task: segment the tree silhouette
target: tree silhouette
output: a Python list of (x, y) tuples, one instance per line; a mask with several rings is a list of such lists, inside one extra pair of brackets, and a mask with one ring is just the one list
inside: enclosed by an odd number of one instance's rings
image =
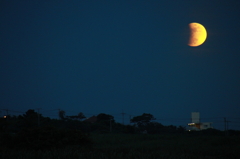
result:
[(157, 118), (153, 118), (155, 117), (151, 114), (144, 113), (140, 116), (137, 116), (132, 118), (130, 121), (132, 123), (136, 124), (138, 127), (147, 126), (150, 121), (151, 123), (151, 120), (155, 120)]
[(85, 118), (86, 118), (84, 114), (81, 112), (77, 115), (70, 116), (66, 116), (67, 118), (72, 119), (77, 119), (81, 120)]
[(65, 111), (63, 110), (59, 110), (59, 118), (63, 120), (65, 119)]
[(41, 114), (39, 114), (32, 109), (30, 109), (24, 114), (23, 115), (24, 123), (26, 124), (23, 124), (27, 127), (33, 127), (38, 125), (38, 120), (43, 118)]
[(77, 117), (78, 117), (79, 120), (81, 120), (87, 117), (81, 112), (80, 112)]

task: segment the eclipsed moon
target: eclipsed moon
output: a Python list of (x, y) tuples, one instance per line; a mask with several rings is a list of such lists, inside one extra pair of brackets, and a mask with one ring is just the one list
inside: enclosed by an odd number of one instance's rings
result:
[(204, 26), (198, 23), (191, 23), (189, 24), (190, 32), (190, 36), (188, 45), (194, 47), (196, 47), (204, 43), (207, 37), (207, 32)]

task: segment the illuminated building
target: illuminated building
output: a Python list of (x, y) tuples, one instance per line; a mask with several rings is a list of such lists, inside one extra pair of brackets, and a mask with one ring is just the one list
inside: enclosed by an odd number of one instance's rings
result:
[(192, 112), (191, 115), (191, 123), (188, 123), (189, 129), (189, 131), (198, 131), (206, 129), (213, 128), (212, 126), (212, 122), (200, 122), (200, 116), (199, 112)]

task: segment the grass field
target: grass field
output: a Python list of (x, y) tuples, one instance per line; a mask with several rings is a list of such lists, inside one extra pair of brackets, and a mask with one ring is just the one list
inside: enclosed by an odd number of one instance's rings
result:
[(62, 149), (55, 149), (44, 151), (22, 150), (18, 150), (2, 149), (0, 152), (0, 158), (7, 159), (11, 158), (18, 159), (64, 159), (68, 158), (77, 159), (163, 159), (167, 158), (180, 159), (199, 159), (203, 158), (210, 159), (236, 159), (240, 158), (240, 136), (231, 136), (227, 137), (223, 136), (203, 136), (199, 135), (179, 134), (152, 135), (144, 134), (92, 134), (91, 137), (93, 142), (92, 146), (83, 147), (75, 146), (67, 146)]

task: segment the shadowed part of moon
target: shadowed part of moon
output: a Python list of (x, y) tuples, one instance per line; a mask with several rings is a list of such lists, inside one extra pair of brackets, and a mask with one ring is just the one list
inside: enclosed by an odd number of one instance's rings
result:
[(205, 30), (204, 26), (198, 23), (190, 23), (189, 26), (191, 34), (190, 36), (188, 45), (194, 47), (198, 46), (204, 43), (206, 39), (207, 35), (206, 28)]

